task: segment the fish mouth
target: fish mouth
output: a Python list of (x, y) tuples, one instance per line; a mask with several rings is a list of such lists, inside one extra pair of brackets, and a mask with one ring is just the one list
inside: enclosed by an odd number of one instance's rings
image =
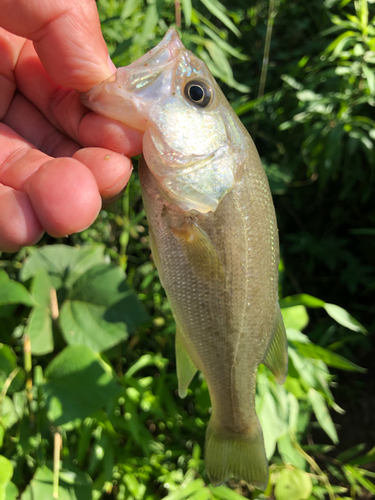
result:
[(171, 92), (173, 70), (176, 60), (185, 49), (175, 28), (170, 28), (159, 44), (128, 66), (119, 68), (116, 73), (106, 80), (80, 96), (81, 102), (91, 110), (110, 118), (118, 120), (130, 126), (144, 130), (148, 129), (146, 116), (149, 109), (149, 103)]

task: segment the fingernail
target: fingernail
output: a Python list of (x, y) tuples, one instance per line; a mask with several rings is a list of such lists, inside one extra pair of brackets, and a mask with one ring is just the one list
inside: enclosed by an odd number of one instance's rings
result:
[(115, 65), (111, 59), (109, 55), (108, 56), (108, 66), (111, 72), (114, 73), (118, 70), (117, 69)]

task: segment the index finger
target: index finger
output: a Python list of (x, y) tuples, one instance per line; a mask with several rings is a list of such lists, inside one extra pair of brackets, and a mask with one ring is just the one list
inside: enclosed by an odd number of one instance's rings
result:
[(115, 69), (110, 61), (107, 48), (101, 33), (100, 22), (95, 1), (91, 0), (32, 0), (0, 0), (0, 26), (15, 34), (32, 40), (36, 50), (45, 68), (54, 81), (63, 86), (76, 89), (81, 92), (86, 91), (110, 76)]

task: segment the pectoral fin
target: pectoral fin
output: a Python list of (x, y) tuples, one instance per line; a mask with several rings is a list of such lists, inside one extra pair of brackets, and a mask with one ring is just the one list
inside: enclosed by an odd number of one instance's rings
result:
[(225, 271), (218, 252), (211, 241), (208, 235), (193, 221), (190, 219), (180, 228), (171, 228), (172, 233), (178, 240), (191, 267), (199, 276), (204, 276), (210, 280), (223, 280), (225, 277)]
[(181, 338), (181, 334), (177, 328), (176, 337), (176, 345), (175, 343), (176, 353), (177, 374), (178, 380), (178, 393), (181, 398), (185, 398), (187, 394), (187, 389), (197, 370), (186, 349)]
[(149, 226), (149, 234), (150, 246), (154, 262), (159, 274), (159, 278), (162, 286), (164, 287), (162, 278), (161, 273), (160, 257), (159, 256), (158, 251), (155, 240), (155, 237), (152, 229)]
[(276, 379), (279, 384), (283, 384), (286, 378), (288, 370), (288, 364), (287, 341), (285, 329), (280, 309), (278, 305), (278, 310), (275, 330), (269, 346), (264, 359), (263, 364), (271, 370)]

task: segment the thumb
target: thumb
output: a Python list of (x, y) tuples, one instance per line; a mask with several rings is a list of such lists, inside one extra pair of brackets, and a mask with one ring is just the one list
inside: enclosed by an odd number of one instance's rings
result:
[(62, 86), (73, 88), (81, 92), (85, 91), (109, 77), (116, 70), (109, 58), (108, 51), (101, 33), (100, 23), (95, 0), (0, 0), (0, 26), (15, 34), (32, 40), (43, 65), (54, 81)]

